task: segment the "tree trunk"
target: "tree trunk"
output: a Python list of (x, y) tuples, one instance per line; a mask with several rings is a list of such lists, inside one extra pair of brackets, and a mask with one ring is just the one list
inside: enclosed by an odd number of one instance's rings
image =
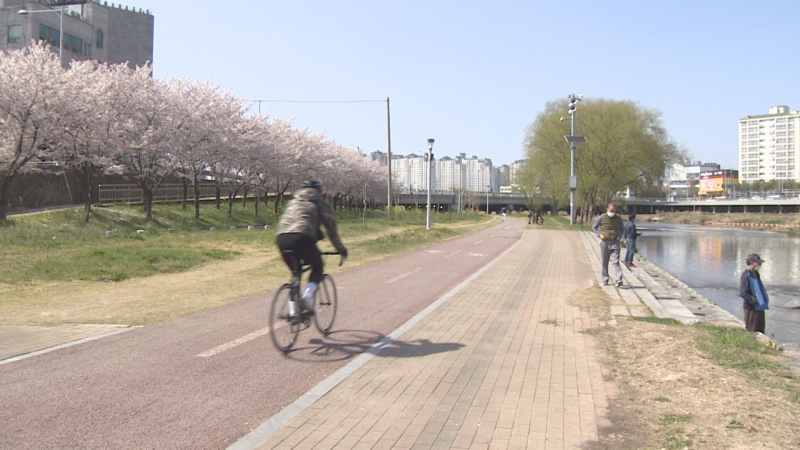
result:
[(93, 174), (92, 165), (84, 162), (84, 178), (86, 191), (85, 208), (85, 223), (89, 222), (90, 218), (92, 203), (92, 188)]
[(215, 205), (217, 210), (221, 210), (221, 188), (218, 184), (215, 188)]
[(279, 205), (282, 201), (283, 193), (281, 192), (277, 192), (276, 195), (274, 207), (274, 215), (277, 215), (278, 213), (278, 207)]
[(185, 177), (185, 173), (184, 172), (184, 177), (182, 177), (183, 192), (182, 193), (182, 209), (185, 210), (187, 209), (188, 192), (189, 184), (189, 180)]
[(3, 178), (2, 185), (0, 185), (0, 222), (4, 222), (7, 217), (7, 203), (8, 193), (10, 185), (11, 177), (7, 176)]
[(194, 215), (195, 219), (200, 219), (200, 190), (198, 184), (198, 174), (194, 172), (192, 181), (194, 189)]
[(230, 218), (232, 217), (232, 213), (233, 203), (236, 195), (236, 191), (230, 191), (228, 197), (228, 217)]
[(245, 208), (246, 206), (248, 191), (249, 186), (245, 185), (244, 188), (242, 202), (242, 207)]
[(254, 208), (255, 216), (258, 217), (259, 215), (260, 200), (259, 196), (260, 192), (260, 188), (256, 187), (254, 195), (255, 195)]
[(149, 222), (152, 220), (152, 212), (153, 192), (152, 188), (144, 187), (143, 190), (144, 211), (146, 214), (146, 221)]

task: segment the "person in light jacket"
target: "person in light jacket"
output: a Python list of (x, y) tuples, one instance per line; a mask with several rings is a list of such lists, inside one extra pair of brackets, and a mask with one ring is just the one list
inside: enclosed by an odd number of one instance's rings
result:
[(746, 259), (747, 267), (741, 275), (739, 293), (743, 300), (743, 305), (746, 329), (751, 332), (765, 332), (765, 311), (769, 309), (769, 298), (765, 288), (761, 280), (759, 272), (763, 261), (758, 254), (749, 254)]

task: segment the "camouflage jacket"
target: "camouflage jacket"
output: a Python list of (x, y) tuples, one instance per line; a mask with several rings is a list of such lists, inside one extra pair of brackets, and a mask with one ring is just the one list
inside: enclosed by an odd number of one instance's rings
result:
[(276, 235), (292, 233), (302, 233), (316, 240), (320, 229), (320, 224), (324, 225), (330, 239), (337, 251), (341, 251), (344, 247), (339, 237), (333, 211), (329, 205), (322, 200), (318, 191), (313, 188), (301, 188), (293, 194), (293, 199), (289, 201), (281, 217)]

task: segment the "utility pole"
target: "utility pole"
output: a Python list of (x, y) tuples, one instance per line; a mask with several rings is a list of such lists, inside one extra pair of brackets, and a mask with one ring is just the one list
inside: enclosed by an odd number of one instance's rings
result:
[(388, 170), (387, 187), (388, 190), (387, 195), (387, 213), (390, 217), (391, 212), (392, 202), (392, 171), (391, 167), (392, 163), (391, 144), (390, 110), (390, 101), (389, 97), (386, 98), (387, 114), (387, 166)]

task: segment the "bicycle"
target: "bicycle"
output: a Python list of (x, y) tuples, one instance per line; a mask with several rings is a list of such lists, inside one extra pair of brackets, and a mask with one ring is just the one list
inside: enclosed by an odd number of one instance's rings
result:
[[(301, 302), (301, 296), (300, 291), (302, 274), (310, 270), (310, 266), (300, 261), (296, 258), (292, 258), (296, 266), (292, 269), (292, 281), (281, 286), (276, 293), (271, 306), (270, 317), (270, 333), (274, 346), (285, 354), (290, 352), (294, 345), (300, 332), (310, 327), (311, 318), (319, 332), (326, 336), (330, 333), (335, 320), (338, 303), (338, 296), (333, 278), (329, 274), (324, 274), (315, 294), (313, 312), (308, 313), (298, 306), (295, 310), (301, 312), (293, 316), (289, 316), (289, 302)], [(338, 252), (322, 252), (321, 255), (338, 255)], [(344, 262), (341, 258), (339, 266)]]

